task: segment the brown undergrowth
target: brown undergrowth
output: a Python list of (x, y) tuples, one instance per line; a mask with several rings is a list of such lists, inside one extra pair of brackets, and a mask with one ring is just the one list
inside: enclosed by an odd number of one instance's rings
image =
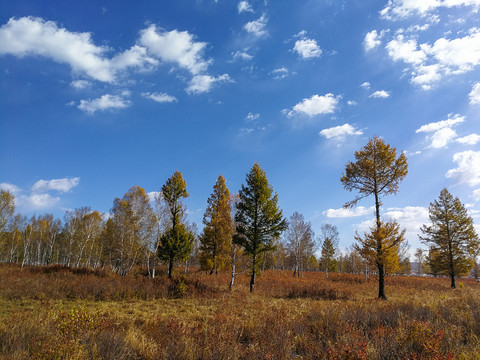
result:
[(476, 359), (480, 358), (480, 292), (478, 284), (470, 280), (460, 280), (464, 285), (456, 290), (448, 289), (448, 279), (404, 277), (387, 279), (388, 302), (375, 300), (376, 286), (375, 278), (366, 279), (359, 275), (336, 274), (306, 273), (300, 278), (293, 278), (291, 272), (268, 271), (259, 280), (253, 295), (248, 292), (248, 276), (238, 276), (233, 292), (228, 291), (229, 274), (209, 275), (199, 272), (176, 276), (173, 282), (162, 276), (152, 280), (138, 273), (122, 278), (107, 272), (92, 272), (87, 270), (31, 268), (22, 269), (14, 266), (0, 266), (0, 358), (5, 359)]

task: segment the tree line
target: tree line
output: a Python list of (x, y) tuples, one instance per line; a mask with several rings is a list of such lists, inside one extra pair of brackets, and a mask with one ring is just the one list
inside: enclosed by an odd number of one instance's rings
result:
[[(213, 274), (223, 271), (231, 271), (230, 289), (234, 284), (235, 275), (242, 271), (250, 274), (250, 290), (254, 291), (257, 274), (267, 268), (293, 269), (293, 276), (299, 276), (305, 270), (322, 270), (328, 278), (328, 272), (376, 273), (379, 283), (378, 298), (385, 299), (385, 275), (411, 272), (405, 239), (405, 231), (395, 220), (384, 221), (381, 216), (381, 200), (384, 196), (398, 193), (400, 183), (408, 173), (407, 159), (403, 153), (397, 156), (396, 149), (375, 136), (355, 154), (355, 161), (347, 163), (340, 180), (346, 190), (356, 192), (358, 196), (343, 206), (353, 207), (362, 199), (373, 196), (375, 208), (375, 223), (369, 232), (354, 235), (356, 242), (346, 254), (340, 253), (338, 246), (339, 236), (337, 228), (330, 224), (323, 225), (319, 235), (315, 235), (311, 225), (298, 211), (287, 220), (278, 206), (278, 197), (260, 165), (255, 163), (248, 173), (238, 193), (231, 194), (222, 175), (219, 176), (208, 199), (201, 233), (194, 223), (188, 221), (184, 201), (189, 195), (181, 172), (176, 171), (165, 183), (152, 201), (142, 187), (132, 186), (122, 198), (115, 198), (108, 218), (88, 207), (66, 211), (63, 221), (49, 214), (29, 218), (15, 213), (14, 195), (5, 190), (0, 190), (0, 261), (28, 265), (59, 264), (74, 267), (108, 268), (124, 277), (137, 265), (143, 266), (148, 275), (154, 277), (159, 264), (166, 264), (168, 277), (172, 278), (174, 266), (181, 265), (186, 272), (193, 266)], [(428, 272), (434, 275), (448, 275), (451, 280), (451, 286), (455, 288), (455, 278), (471, 271), (480, 252), (480, 244), (467, 208), (444, 188), (438, 199), (431, 203), (429, 209), (430, 224), (422, 226), (420, 239), (429, 249), (425, 251), (418, 249), (415, 256), (419, 272)]]

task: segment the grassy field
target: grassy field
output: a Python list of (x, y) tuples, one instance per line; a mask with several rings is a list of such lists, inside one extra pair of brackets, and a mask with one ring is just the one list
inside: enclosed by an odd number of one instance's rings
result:
[(248, 292), (248, 277), (238, 275), (233, 292), (228, 291), (229, 276), (225, 274), (211, 275), (196, 271), (186, 275), (177, 274), (173, 283), (163, 276), (151, 279), (138, 273), (124, 278), (101, 271), (57, 267), (31, 268), (3, 265), (0, 269), (0, 359), (480, 359), (480, 284), (472, 280), (459, 280), (458, 290), (450, 290), (448, 279), (405, 277), (387, 277), (387, 301), (376, 300), (377, 284), (373, 276), (367, 282), (363, 275), (329, 274), (328, 281), (323, 273), (305, 273), (303, 278), (293, 278), (291, 272), (269, 271), (259, 278), (253, 295)]

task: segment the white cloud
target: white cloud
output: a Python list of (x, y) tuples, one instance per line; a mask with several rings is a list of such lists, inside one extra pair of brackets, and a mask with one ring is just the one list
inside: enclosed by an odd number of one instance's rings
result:
[(444, 128), (451, 127), (457, 124), (464, 122), (465, 118), (465, 117), (458, 114), (449, 114), (447, 120), (437, 121), (439, 122), (434, 122), (421, 126), (418, 130), (417, 128), (416, 133), (425, 132), (434, 132)]
[(411, 82), (422, 87), (423, 89), (428, 90), (445, 76), (464, 73), (474, 70), (480, 63), (480, 29), (473, 28), (469, 30), (467, 35), (462, 38), (449, 39), (441, 38), (435, 41), (432, 45), (427, 43), (417, 44), (417, 40), (414, 37), (407, 39), (401, 34), (387, 44), (386, 48), (390, 57), (394, 61), (402, 61), (412, 67), (411, 76)]
[(387, 6), (380, 12), (381, 16), (387, 19), (398, 18), (403, 18), (417, 14), (421, 16), (426, 16), (433, 11), (439, 8), (466, 7), (471, 7), (475, 10), (480, 7), (480, 0), (389, 0)]
[(217, 77), (215, 77), (208, 75), (196, 75), (190, 82), (186, 90), (190, 94), (199, 94), (209, 92), (215, 83), (228, 82), (232, 82), (232, 81), (228, 74), (224, 74)]
[(362, 216), (369, 215), (373, 215), (375, 210), (375, 207), (366, 208), (362, 206), (357, 206), (359, 207), (351, 208), (329, 209), (323, 212), (323, 215), (329, 218), (345, 218)]
[(343, 125), (330, 128), (321, 130), (319, 134), (329, 139), (339, 140), (343, 140), (348, 136), (358, 135), (362, 135), (364, 133), (360, 130), (357, 130), (351, 125), (347, 123)]
[(70, 84), (72, 87), (79, 90), (89, 87), (91, 84), (89, 81), (85, 80), (74, 80), (76, 81), (72, 81)]
[(7, 23), (0, 28), (0, 54), (9, 54), (20, 57), (30, 56), (34, 55), (47, 57), (59, 63), (67, 64), (76, 72), (83, 73), (92, 78), (100, 81), (109, 82), (113, 82), (115, 78), (115, 72), (112, 68), (109, 60), (104, 57), (107, 51), (106, 47), (98, 46), (94, 45), (90, 33), (80, 33), (70, 32), (63, 28), (59, 28), (55, 22), (50, 21), (46, 21), (41, 18), (33, 17), (23, 17), (18, 19), (12, 18)]
[(435, 132), (430, 138), (431, 142), (429, 146), (427, 147), (437, 149), (446, 147), (457, 135), (457, 133), (453, 129), (446, 127), (448, 128), (443, 128)]
[(401, 227), (406, 229), (406, 238), (413, 240), (418, 240), (417, 234), (419, 234), (421, 226), (429, 223), (429, 213), (428, 208), (422, 207), (416, 207), (409, 206), (402, 208), (390, 208), (382, 215), (386, 219), (391, 219), (395, 220), (399, 223)]
[(79, 109), (88, 113), (91, 114), (95, 113), (97, 111), (104, 111), (114, 109), (121, 109), (126, 108), (131, 105), (129, 101), (122, 97), (117, 95), (105, 94), (99, 98), (91, 100), (81, 100), (78, 106)]
[(366, 81), (364, 82), (360, 85), (360, 86), (365, 89), (370, 89), (371, 84), (369, 83), (371, 82)]
[(473, 85), (472, 90), (469, 94), (470, 104), (479, 104), (480, 102), (480, 82), (478, 82)]
[(232, 54), (234, 60), (235, 60), (239, 59), (248, 61), (254, 58), (253, 57), (253, 56), (247, 53), (248, 49), (244, 49), (243, 51), (236, 51), (236, 52)]
[(68, 192), (79, 184), (80, 179), (78, 176), (73, 178), (66, 178), (47, 180), (39, 180), (33, 185), (31, 189), (34, 193), (51, 191), (53, 190), (61, 192)]
[(376, 30), (371, 30), (373, 31), (368, 32), (365, 37), (364, 40), (364, 47), (365, 51), (368, 51), (373, 50), (378, 47), (381, 43), (381, 38), (382, 36), (378, 34)]
[(153, 192), (149, 192), (146, 194), (148, 197), (150, 202), (155, 202), (159, 196), (161, 196), (162, 193), (161, 192), (151, 191)]
[(450, 170), (446, 173), (446, 178), (452, 178), (456, 179), (458, 183), (465, 183), (472, 187), (480, 184), (480, 151), (467, 151), (463, 152), (457, 153), (453, 155), (453, 161), (457, 163), (458, 167)]
[(357, 102), (352, 100), (348, 100), (347, 103), (349, 106), (355, 106), (359, 104)]
[(271, 73), (274, 75), (274, 79), (278, 80), (287, 77), (289, 73), (288, 69), (287, 69), (285, 67), (274, 69)]
[(6, 183), (0, 183), (0, 189), (7, 191), (14, 195), (20, 192), (22, 190), (17, 186), (12, 184)]
[(427, 137), (427, 141), (431, 141), (430, 142), (429, 148), (442, 148), (446, 146), (457, 136), (456, 132), (451, 128), (460, 123), (464, 122), (465, 117), (458, 114), (449, 114), (448, 119), (436, 122), (433, 122), (422, 126), (416, 130), (416, 133), (433, 133), (433, 135)]
[(20, 206), (29, 208), (31, 210), (50, 208), (58, 204), (61, 198), (52, 196), (46, 192), (42, 194), (33, 194), (29, 196), (24, 196), (19, 199), (20, 203)]
[(383, 90), (378, 90), (371, 94), (369, 97), (374, 98), (389, 98), (391, 96), (390, 92)]
[(414, 39), (405, 40), (404, 35), (398, 35), (395, 39), (390, 41), (386, 46), (389, 56), (395, 61), (403, 61), (409, 64), (421, 64), (428, 58), (423, 50), (417, 50), (417, 41)]
[(120, 69), (135, 68), (141, 70), (150, 70), (156, 67), (159, 62), (155, 59), (147, 55), (147, 49), (140, 46), (136, 45), (131, 48), (115, 56), (111, 61), (111, 63), (114, 69)]
[(321, 48), (317, 44), (316, 40), (312, 39), (302, 39), (296, 41), (293, 50), (297, 52), (303, 59), (307, 59), (321, 56), (322, 52)]
[(480, 135), (476, 134), (470, 134), (470, 135), (460, 138), (456, 139), (456, 141), (462, 144), (469, 145), (474, 145), (480, 142)]
[(330, 93), (323, 96), (317, 95), (313, 95), (312, 97), (303, 99), (302, 101), (294, 106), (292, 110), (287, 112), (287, 114), (290, 118), (296, 114), (303, 114), (312, 117), (321, 114), (328, 114), (332, 113), (336, 110), (340, 97), (341, 96), (335, 96)]
[(145, 92), (141, 94), (141, 95), (146, 98), (153, 100), (160, 103), (165, 103), (178, 102), (178, 100), (176, 97), (169, 95), (165, 93), (155, 93)]
[(267, 21), (268, 21), (265, 15), (262, 15), (259, 19), (249, 22), (248, 23), (244, 25), (244, 29), (248, 32), (256, 36), (257, 37), (262, 37), (267, 35), (268, 34), (266, 29)]
[(480, 188), (473, 191), (473, 196), (474, 200), (480, 202)]
[(241, 1), (238, 3), (237, 10), (238, 8), (238, 13), (249, 12), (253, 13), (254, 12), (251, 6), (248, 2), (249, 1)]
[(245, 118), (245, 120), (249, 122), (252, 121), (258, 120), (260, 118), (260, 114), (255, 114), (250, 112)]
[(203, 58), (203, 53), (207, 44), (203, 42), (196, 42), (194, 36), (186, 31), (180, 31), (176, 30), (168, 31), (163, 31), (154, 25), (150, 25), (147, 29), (142, 30), (139, 42), (148, 49), (148, 52), (157, 57), (164, 62), (173, 63), (195, 75), (206, 70), (212, 61)]

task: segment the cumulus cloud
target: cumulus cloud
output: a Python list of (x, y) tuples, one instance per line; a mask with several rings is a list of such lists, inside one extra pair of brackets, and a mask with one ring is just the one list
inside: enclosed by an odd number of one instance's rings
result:
[(275, 69), (271, 72), (274, 75), (274, 79), (278, 80), (283, 79), (289, 75), (289, 70), (284, 67)]
[(79, 105), (77, 107), (81, 110), (90, 114), (92, 114), (98, 111), (104, 111), (116, 109), (121, 109), (126, 108), (130, 106), (130, 101), (121, 96), (117, 95), (106, 94), (98, 98), (90, 100), (81, 100)]
[(370, 89), (371, 84), (369, 83), (371, 82), (366, 81), (364, 82), (360, 85), (360, 86), (365, 89)]
[(262, 15), (259, 19), (249, 22), (248, 23), (244, 25), (244, 29), (248, 32), (252, 34), (257, 37), (262, 37), (268, 35), (268, 33), (266, 29), (267, 21), (268, 21), (265, 15)]
[(475, 200), (476, 201), (480, 202), (480, 188), (473, 191), (473, 197)]
[(459, 184), (465, 183), (472, 187), (480, 184), (480, 151), (466, 151), (464, 152), (456, 153), (453, 157), (453, 162), (457, 163), (458, 167), (450, 170), (446, 173), (446, 177), (455, 179)]
[(466, 145), (475, 145), (480, 142), (480, 135), (476, 134), (470, 134), (470, 135), (460, 138), (456, 139), (456, 142)]
[(480, 82), (478, 82), (474, 84), (470, 93), (469, 94), (470, 104), (479, 104), (480, 102)]
[(300, 56), (304, 59), (314, 58), (316, 57), (320, 57), (322, 53), (322, 51), (315, 39), (301, 39), (296, 41), (293, 50), (294, 51)]
[(199, 94), (209, 92), (214, 84), (218, 83), (227, 82), (232, 82), (232, 81), (228, 74), (224, 74), (217, 77), (212, 76), (208, 75), (196, 75), (190, 82), (186, 90), (190, 94)]
[(20, 206), (29, 208), (34, 210), (41, 209), (50, 208), (56, 205), (60, 202), (60, 197), (55, 197), (47, 193), (42, 194), (33, 194), (29, 196), (24, 196), (19, 199), (20, 202)]
[(329, 218), (346, 218), (363, 216), (368, 215), (373, 215), (375, 210), (375, 207), (366, 208), (362, 206), (357, 206), (359, 207), (351, 208), (329, 209), (323, 212), (323, 215)]
[(429, 146), (427, 147), (432, 148), (444, 148), (457, 136), (456, 131), (450, 128), (444, 128), (434, 132), (434, 133), (430, 138), (431, 142)]
[(430, 142), (429, 148), (442, 148), (448, 145), (457, 135), (455, 131), (452, 127), (460, 123), (464, 122), (465, 117), (458, 114), (449, 114), (448, 119), (436, 122), (433, 122), (422, 126), (416, 130), (416, 133), (434, 133), (431, 135), (427, 136), (427, 141), (431, 141)]
[(148, 52), (157, 57), (164, 62), (173, 63), (195, 75), (206, 70), (212, 61), (204, 58), (204, 51), (207, 44), (203, 42), (196, 42), (194, 36), (186, 31), (180, 31), (176, 30), (166, 31), (159, 29), (154, 25), (152, 25), (141, 31), (139, 43), (147, 48)]
[(381, 43), (381, 38), (383, 34), (378, 34), (376, 30), (371, 30), (373, 31), (368, 32), (365, 37), (363, 43), (365, 51), (368, 51), (376, 49)]
[(6, 183), (0, 183), (0, 189), (6, 191), (7, 191), (14, 195), (17, 193), (18, 193), (22, 190), (17, 186), (12, 184)]
[(399, 223), (401, 227), (406, 229), (406, 235), (407, 239), (418, 240), (417, 234), (420, 232), (419, 230), (423, 224), (427, 224), (429, 221), (429, 215), (428, 208), (422, 207), (418, 207), (408, 206), (403, 208), (390, 208), (383, 214), (384, 218), (396, 220)]
[(464, 122), (465, 118), (465, 117), (458, 114), (449, 114), (447, 120), (437, 121), (439, 122), (434, 122), (421, 126), (418, 130), (417, 128), (416, 133), (425, 132), (432, 132), (437, 131), (444, 128), (451, 127), (457, 124)]
[(61, 192), (68, 192), (79, 184), (80, 179), (78, 176), (73, 178), (66, 178), (47, 180), (39, 180), (32, 186), (31, 190), (36, 193), (41, 192), (45, 192), (53, 190)]
[[(94, 44), (91, 33), (85, 32), (81, 33), (72, 32), (58, 26), (55, 22), (36, 17), (23, 17), (18, 19), (12, 18), (0, 28), (0, 54), (10, 54), (18, 57), (33, 56), (41, 56), (51, 59), (56, 62), (69, 65), (75, 73), (79, 73), (87, 76), (92, 79), (104, 82), (114, 83), (121, 72), (131, 67), (142, 69), (155, 66), (159, 61), (147, 55), (146, 49), (136, 45), (122, 53), (118, 54), (111, 59), (107, 57), (108, 48), (104, 46), (98, 46)], [(74, 81), (71, 85), (80, 89), (85, 83)]]
[(238, 8), (238, 13), (249, 12), (253, 13), (254, 12), (252, 7), (251, 6), (248, 1), (241, 1), (238, 3), (237, 10)]
[[(68, 193), (79, 184), (81, 178), (77, 177), (67, 178), (45, 180), (40, 180), (33, 184), (31, 188), (27, 190), (25, 190), (15, 185), (4, 183), (0, 184), (0, 188), (12, 192), (15, 196), (15, 205), (23, 211), (33, 211), (42, 210), (55, 207), (61, 202), (60, 194)], [(56, 192), (56, 195), (52, 195), (52, 192)]]
[(59, 28), (55, 22), (45, 20), (41, 18), (33, 17), (23, 17), (18, 19), (12, 18), (4, 25), (0, 29), (0, 54), (9, 54), (20, 57), (31, 56), (43, 56), (51, 59), (57, 62), (70, 65), (73, 70), (77, 72), (83, 73), (96, 80), (108, 82), (113, 82), (116, 77), (110, 63), (105, 57), (107, 50), (105, 47), (95, 45), (92, 40), (90, 33), (80, 33), (70, 32), (63, 28)]
[(426, 90), (430, 89), (445, 76), (455, 74), (465, 73), (474, 70), (480, 63), (480, 28), (473, 28), (468, 31), (468, 35), (461, 38), (450, 39), (442, 38), (437, 40), (432, 44), (426, 43), (418, 44), (415, 37), (406, 38), (402, 33), (388, 43), (386, 47), (389, 55), (393, 61), (402, 61), (407, 64), (412, 68), (410, 81)]
[(254, 58), (253, 57), (253, 56), (248, 53), (248, 49), (243, 49), (245, 50), (239, 50), (234, 53), (232, 53), (232, 56), (234, 60), (240, 59), (243, 60), (248, 61)]
[(141, 94), (141, 95), (146, 98), (153, 100), (160, 103), (167, 103), (178, 102), (178, 100), (176, 97), (169, 95), (165, 93), (155, 93), (145, 92)]
[(149, 201), (153, 203), (156, 202), (159, 197), (162, 196), (162, 192), (152, 191), (153, 192), (148, 192), (147, 195), (149, 199)]
[(260, 114), (256, 113), (256, 114), (250, 112), (245, 118), (246, 121), (249, 122), (257, 120), (260, 118)]
[(72, 87), (79, 90), (89, 87), (91, 84), (89, 81), (85, 80), (75, 80), (70, 83), (70, 84)]
[(400, 18), (405, 18), (417, 14), (421, 16), (427, 16), (433, 11), (440, 8), (465, 7), (470, 7), (475, 10), (480, 7), (480, 0), (389, 0), (385, 8), (380, 11), (381, 16), (387, 19)]
[(391, 96), (390, 92), (383, 90), (378, 90), (371, 94), (369, 97), (374, 98), (389, 98)]
[(312, 97), (303, 99), (302, 101), (294, 106), (292, 110), (287, 111), (287, 115), (291, 117), (297, 114), (302, 114), (311, 117), (322, 114), (328, 114), (332, 113), (336, 110), (340, 97), (341, 96), (334, 96), (331, 92), (323, 96), (317, 95), (313, 95)]
[[(61, 27), (54, 22), (35, 17), (23, 17), (18, 19), (12, 18), (5, 24), (0, 27), (0, 55), (12, 55), (17, 57), (36, 56), (42, 56), (62, 64), (67, 64), (72, 69), (73, 73), (87, 79), (73, 80), (70, 85), (79, 90), (91, 85), (88, 79), (114, 84), (130, 70), (141, 71), (150, 71), (158, 67), (160, 62), (170, 64), (188, 71), (194, 76), (205, 74), (212, 61), (204, 56), (207, 43), (197, 41), (194, 35), (186, 31), (166, 31), (153, 25), (141, 30), (136, 44), (123, 52), (119, 52), (109, 57), (111, 49), (106, 46), (98, 46), (94, 43), (92, 34), (87, 32), (73, 32)], [(126, 107), (129, 103), (124, 99), (110, 95), (105, 95), (101, 98), (93, 100), (83, 100), (78, 108), (91, 113), (100, 110)], [(258, 23), (252, 24), (249, 28), (252, 32), (262, 33), (261, 23), (266, 21), (265, 17), (261, 17)], [(241, 55), (244, 59), (248, 58), (248, 54)]]
[(322, 136), (326, 137), (328, 139), (339, 140), (339, 141), (343, 140), (348, 136), (361, 135), (364, 133), (360, 130), (357, 130), (351, 125), (347, 123), (343, 125), (330, 128), (321, 130), (319, 134)]

